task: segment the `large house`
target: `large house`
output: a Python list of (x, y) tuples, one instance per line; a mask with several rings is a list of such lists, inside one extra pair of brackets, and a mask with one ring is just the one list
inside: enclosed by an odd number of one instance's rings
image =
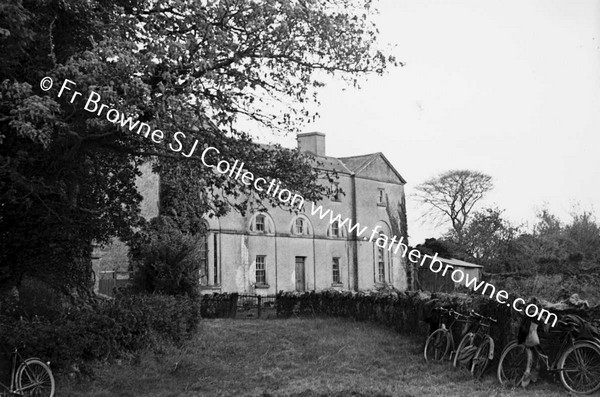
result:
[[(264, 212), (250, 212), (244, 216), (234, 211), (223, 217), (206, 218), (208, 233), (202, 243), (201, 286), (203, 293), (226, 292), (273, 294), (279, 291), (307, 291), (328, 289), (369, 290), (389, 286), (404, 290), (410, 287), (413, 278), (401, 250), (393, 250), (378, 246), (375, 239), (380, 233), (389, 237), (406, 238), (405, 181), (382, 153), (338, 158), (325, 156), (325, 134), (317, 132), (298, 134), (298, 148), (302, 151), (311, 152), (323, 170), (336, 172), (338, 176), (334, 186), (328, 186), (339, 194), (315, 204), (322, 206), (322, 211), (331, 210), (333, 216), (340, 215), (341, 220), (350, 219), (352, 223), (331, 222), (330, 215), (321, 218), (319, 210), (313, 215), (313, 205), (308, 201), (302, 211), (295, 215), (286, 209), (277, 208)], [(159, 190), (160, 180), (146, 165), (145, 176), (137, 184), (143, 196), (142, 213), (147, 218), (158, 215)], [(97, 270), (123, 268), (123, 263), (127, 263), (127, 247), (117, 241), (109, 247), (96, 250), (94, 263)], [(364, 229), (364, 233), (357, 236), (357, 229)], [(348, 227), (359, 223), (361, 228)]]
[(329, 289), (365, 290), (391, 286), (404, 290), (409, 286), (411, 277), (401, 250), (396, 252), (376, 245), (374, 239), (369, 240), (373, 233), (406, 238), (406, 221), (404, 180), (382, 153), (339, 158), (327, 157), (325, 151), (325, 135), (318, 132), (298, 134), (298, 149), (315, 155), (320, 167), (328, 171), (336, 171), (339, 177), (334, 188), (345, 192), (317, 203), (324, 211), (331, 210), (334, 216), (340, 214), (342, 220), (349, 218), (353, 224), (357, 223), (369, 229), (359, 237), (346, 224), (332, 223), (329, 214), (322, 219), (319, 212), (312, 216), (312, 203), (308, 203), (298, 215), (278, 208), (265, 212), (250, 213), (244, 216), (234, 212), (220, 218), (207, 219), (209, 232), (205, 242), (206, 254), (203, 259), (201, 284), (204, 292), (238, 292), (262, 294), (273, 294), (279, 291), (307, 291)]

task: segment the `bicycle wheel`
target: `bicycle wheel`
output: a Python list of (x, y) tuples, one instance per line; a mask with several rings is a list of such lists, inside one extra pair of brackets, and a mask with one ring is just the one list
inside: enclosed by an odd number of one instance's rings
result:
[(55, 380), (49, 367), (43, 362), (36, 358), (28, 358), (21, 363), (16, 372), (16, 383), (17, 391), (21, 393), (25, 396), (34, 396), (53, 397), (55, 392)]
[(533, 355), (530, 349), (525, 346), (513, 341), (506, 346), (499, 360), (497, 371), (497, 377), (500, 384), (512, 387), (520, 386), (525, 376), (529, 374), (531, 368), (532, 358)]
[(571, 392), (582, 394), (591, 394), (600, 389), (600, 349), (596, 344), (585, 341), (578, 341), (564, 352), (559, 359), (557, 366), (561, 381), (565, 388)]
[(480, 379), (486, 369), (490, 359), (490, 357), (493, 357), (493, 343), (490, 337), (486, 337), (484, 341), (480, 344), (476, 351), (471, 364), (471, 373), (474, 378)]
[(426, 361), (442, 361), (447, 354), (450, 348), (451, 343), (450, 338), (449, 331), (445, 329), (438, 329), (431, 334), (428, 338), (425, 345), (424, 353), (424, 357)]
[(462, 338), (459, 344), (457, 349), (456, 349), (453, 361), (453, 367), (457, 367), (459, 363), (465, 359), (468, 354), (465, 354), (468, 347), (472, 345), (474, 339), (475, 333), (469, 332)]

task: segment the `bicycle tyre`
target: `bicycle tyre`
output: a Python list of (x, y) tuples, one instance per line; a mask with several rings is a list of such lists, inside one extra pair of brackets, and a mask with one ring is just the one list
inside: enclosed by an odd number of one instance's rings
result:
[[(559, 359), (557, 366), (560, 379), (564, 387), (571, 392), (579, 394), (590, 394), (600, 390), (600, 348), (594, 343), (586, 341), (577, 341), (574, 345), (565, 350)], [(569, 369), (572, 359), (576, 361), (577, 369)], [(575, 376), (570, 375), (571, 372), (577, 372)], [(577, 383), (577, 378), (585, 383)], [(586, 383), (583, 378), (591, 380)], [(564, 368), (567, 363), (567, 369)]]
[(453, 361), (453, 367), (457, 367), (460, 360), (459, 357), (461, 357), (461, 352), (467, 348), (469, 346), (473, 344), (473, 339), (474, 341), (475, 334), (471, 332), (469, 332), (462, 338), (459, 344), (457, 349), (456, 349)]
[(474, 356), (471, 362), (471, 372), (472, 376), (476, 379), (480, 379), (487, 368), (489, 362), (491, 357), (493, 357), (493, 341), (488, 335), (479, 346), (476, 351)]
[(524, 378), (530, 372), (531, 368), (533, 355), (530, 349), (514, 340), (504, 348), (499, 361), (497, 371), (497, 376), (499, 383), (505, 386), (514, 387), (521, 385)]
[(47, 364), (36, 358), (28, 358), (21, 363), (18, 368), (15, 377), (17, 390), (25, 396), (34, 396), (53, 397), (55, 392), (55, 381), (51, 370)]
[[(446, 356), (450, 348), (451, 342), (449, 332), (447, 329), (440, 328), (433, 332), (427, 339), (424, 350), (424, 357), (427, 362), (432, 361), (442, 361)], [(428, 349), (431, 349), (431, 351), (428, 355)]]

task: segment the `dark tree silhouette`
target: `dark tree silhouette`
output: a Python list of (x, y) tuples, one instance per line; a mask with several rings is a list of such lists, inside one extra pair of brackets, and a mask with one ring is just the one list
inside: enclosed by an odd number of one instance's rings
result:
[(493, 186), (492, 177), (477, 171), (463, 170), (453, 170), (444, 173), (417, 186), (415, 196), (426, 208), (424, 215), (430, 219), (439, 223), (450, 222), (458, 240), (462, 241), (464, 228), (470, 214), (474, 207)]

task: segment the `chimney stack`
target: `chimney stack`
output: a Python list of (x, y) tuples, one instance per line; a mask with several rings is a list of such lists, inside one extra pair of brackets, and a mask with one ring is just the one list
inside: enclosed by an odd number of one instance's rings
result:
[(302, 133), (297, 135), (298, 149), (303, 152), (309, 152), (315, 155), (320, 156), (325, 156), (325, 134), (318, 132), (309, 132), (307, 133)]

